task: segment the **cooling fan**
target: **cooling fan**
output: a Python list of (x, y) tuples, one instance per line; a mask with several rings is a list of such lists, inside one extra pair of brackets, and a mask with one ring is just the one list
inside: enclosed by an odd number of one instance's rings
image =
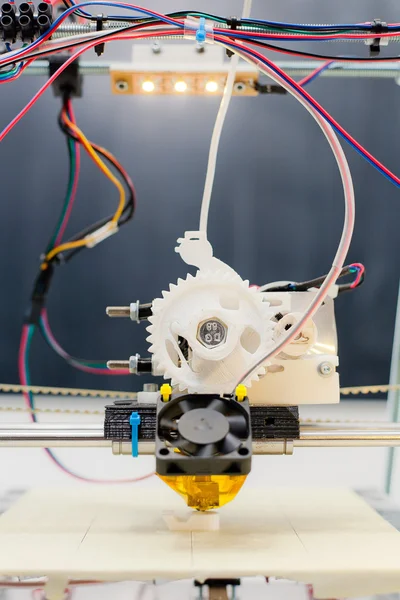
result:
[(198, 394), (178, 396), (166, 403), (160, 399), (158, 404), (156, 445), (157, 473), (161, 475), (218, 475), (227, 474), (242, 475), (250, 472), (251, 460), (251, 432), (249, 406), (247, 398), (240, 402), (233, 397), (223, 398), (217, 395), (207, 395)]

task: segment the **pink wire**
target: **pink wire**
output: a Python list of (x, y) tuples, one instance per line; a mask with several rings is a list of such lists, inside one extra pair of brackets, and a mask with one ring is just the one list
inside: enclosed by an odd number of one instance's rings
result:
[[(329, 121), (346, 137), (363, 153), (387, 175), (395, 181), (400, 187), (400, 179), (379, 161), (360, 144), (334, 119), (329, 114), (305, 89), (300, 86), (274, 63), (260, 53), (251, 48), (251, 52), (258, 57), (261, 62), (264, 61), (271, 66), (282, 76), (287, 78), (290, 82), (293, 88), (299, 91), (312, 103), (313, 107), (318, 109), (325, 118)], [(46, 82), (28, 103), (7, 126), (0, 134), (0, 143), (13, 128), (17, 124), (55, 80), (77, 57), (98, 44), (98, 40), (93, 40), (72, 54)], [(155, 36), (153, 32), (142, 32), (135, 34), (114, 36), (109, 40), (143, 39)], [(234, 41), (229, 44), (245, 52), (249, 48), (244, 44), (234, 44)], [(159, 31), (156, 36), (161, 37), (170, 35), (170, 32)], [(223, 44), (225, 39), (220, 36), (215, 35), (214, 39)], [(55, 53), (61, 51), (56, 49)]]
[(78, 481), (95, 484), (126, 484), (135, 483), (140, 481), (145, 480), (155, 475), (155, 473), (153, 472), (134, 478), (120, 479), (121, 480), (98, 479), (86, 477), (78, 474), (68, 469), (61, 463), (58, 460), (55, 456), (49, 449), (45, 449), (47, 455), (50, 459), (64, 474), (68, 475), (74, 479)]
[[(4, 139), (13, 128), (25, 115), (43, 94), (52, 84), (63, 71), (82, 54), (94, 46), (98, 45), (98, 41), (94, 40), (80, 48), (65, 61), (44, 84), (27, 104), (14, 118), (0, 134), (0, 142), (4, 140)], [(143, 38), (154, 37), (154, 32), (146, 33), (144, 33), (128, 36), (127, 35), (115, 36), (111, 39), (116, 40), (123, 40), (135, 38)], [(165, 32), (161, 31), (157, 33), (157, 37), (161, 37), (170, 35), (170, 32)]]
[[(97, 484), (126, 484), (133, 483), (147, 479), (153, 476), (156, 473), (152, 472), (135, 478), (116, 480), (106, 480), (90, 478), (80, 475), (68, 469), (60, 462), (50, 449), (45, 448), (45, 453), (50, 459), (63, 473), (68, 475), (76, 480), (83, 482)], [(27, 385), (27, 380), (25, 364), (27, 339), (30, 326), (24, 325), (22, 331), (19, 350), (18, 363), (19, 377), (21, 385)], [(23, 391), (23, 394), (27, 408), (31, 409), (28, 393)], [(34, 422), (33, 414), (29, 412), (29, 417), (32, 422)]]
[(50, 327), (48, 319), (47, 310), (43, 308), (41, 315), (42, 319), (42, 323), (48, 337), (55, 351), (63, 358), (67, 360), (72, 360), (75, 367), (78, 369), (88, 373), (106, 375), (129, 375), (130, 373), (128, 369), (121, 369), (113, 370), (91, 367), (83, 365), (78, 362), (73, 360), (69, 354), (63, 349), (55, 338)]
[[(73, 186), (71, 194), (69, 203), (63, 221), (56, 239), (54, 245), (56, 246), (60, 245), (71, 215), (75, 200), (78, 187), (80, 170), (80, 145), (78, 142), (74, 142), (75, 150), (75, 172)], [(70, 115), (70, 118), (73, 123), (76, 123), (75, 115), (73, 109), (71, 100), (68, 103), (68, 111)]]
[[(25, 365), (25, 357), (29, 326), (25, 325), (22, 327), (22, 331), (20, 341), (18, 357), (18, 369), (20, 384), (26, 387), (27, 383), (27, 379)], [(28, 392), (24, 391), (23, 394), (25, 404), (27, 408), (31, 408), (30, 404), (30, 400)], [(34, 420), (30, 412), (30, 417), (32, 421)]]
[(363, 264), (361, 263), (354, 263), (350, 266), (357, 268), (358, 270), (357, 276), (355, 280), (351, 285), (350, 288), (352, 289), (356, 288), (360, 281), (365, 271), (365, 268)]
[(332, 64), (336, 61), (331, 60), (329, 60), (317, 68), (308, 75), (299, 81), (298, 80), (298, 85), (302, 87), (307, 84), (307, 82), (317, 75), (327, 67), (331, 64)]

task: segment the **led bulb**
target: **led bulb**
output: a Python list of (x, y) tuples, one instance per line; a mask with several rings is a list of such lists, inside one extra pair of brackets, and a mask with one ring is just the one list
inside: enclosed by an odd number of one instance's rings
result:
[(208, 81), (205, 86), (206, 91), (210, 93), (214, 93), (218, 90), (218, 86), (217, 82), (213, 81)]
[(174, 87), (176, 92), (182, 93), (186, 91), (188, 86), (187, 87), (187, 83), (184, 81), (177, 81)]
[(153, 92), (155, 88), (155, 84), (151, 81), (150, 80), (148, 81), (144, 81), (142, 84), (142, 90), (145, 92), (149, 93)]

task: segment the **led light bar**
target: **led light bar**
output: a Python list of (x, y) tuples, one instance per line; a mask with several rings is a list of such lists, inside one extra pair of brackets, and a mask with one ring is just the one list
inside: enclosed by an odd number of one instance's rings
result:
[[(225, 85), (230, 63), (226, 58), (226, 52), (218, 46), (209, 45), (199, 48), (192, 44), (168, 43), (162, 46), (157, 43), (152, 45), (136, 45), (133, 49), (132, 64), (114, 64), (111, 68), (111, 78), (112, 92), (116, 94), (155, 95), (222, 95)], [(233, 90), (233, 95), (240, 96), (257, 96), (258, 70), (244, 61), (240, 61)]]

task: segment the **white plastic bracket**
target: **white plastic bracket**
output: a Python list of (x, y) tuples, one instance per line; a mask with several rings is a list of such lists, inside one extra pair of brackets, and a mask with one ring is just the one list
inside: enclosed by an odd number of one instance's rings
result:
[(183, 238), (179, 238), (177, 241), (178, 245), (175, 250), (181, 257), (184, 262), (189, 265), (194, 266), (203, 271), (211, 272), (225, 270), (236, 274), (234, 270), (223, 262), (213, 256), (213, 249), (211, 244), (208, 240), (205, 232), (201, 231), (186, 231)]

